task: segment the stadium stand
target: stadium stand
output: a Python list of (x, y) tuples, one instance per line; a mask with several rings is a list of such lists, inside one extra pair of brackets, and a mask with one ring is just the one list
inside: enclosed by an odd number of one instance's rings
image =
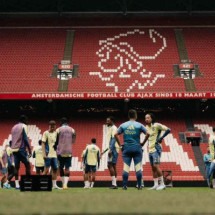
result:
[[(183, 79), (173, 77), (173, 65), (179, 62), (178, 52), (173, 28), (113, 28), (115, 29), (105, 28), (101, 29), (95, 28), (87, 29), (76, 29), (72, 57), (72, 62), (80, 65), (80, 77), (69, 81), (68, 92), (150, 92), (184, 92), (185, 90)], [(54, 64), (58, 63), (62, 60), (66, 36), (66, 29), (2, 29), (0, 35), (1, 38), (0, 43), (1, 48), (0, 53), (2, 57), (0, 71), (2, 75), (0, 78), (1, 82), (0, 89), (0, 93), (11, 92), (57, 92), (58, 88), (58, 79), (51, 77), (51, 72)], [(203, 73), (203, 77), (197, 77), (194, 82), (198, 91), (213, 91), (215, 85), (213, 73), (214, 69), (214, 65), (208, 62), (213, 61), (214, 49), (210, 48), (214, 46), (214, 33), (213, 29), (184, 29), (185, 41), (190, 59), (199, 65), (200, 69)]]
[(203, 77), (198, 77), (194, 80), (195, 84), (197, 90), (202, 91), (206, 90), (210, 91), (214, 90), (215, 86), (215, 82), (214, 78), (215, 70), (214, 64), (212, 63), (214, 58), (215, 52), (215, 48), (214, 50), (215, 43), (214, 39), (215, 35), (214, 29), (184, 29), (183, 31), (186, 43), (186, 45), (188, 53), (190, 59), (198, 64), (203, 75)]
[[(174, 27), (130, 27), (100, 28), (96, 27), (86, 28), (75, 28), (75, 34), (71, 60), (73, 64), (80, 64), (79, 78), (70, 79), (67, 92), (186, 92), (183, 79), (174, 77), (173, 65), (179, 63), (179, 58), (175, 36)], [(58, 92), (59, 79), (51, 77), (53, 65), (59, 63), (63, 58), (67, 32), (70, 27), (54, 28), (35, 28), (15, 28), (1, 29), (0, 36), (1, 73), (0, 82), (0, 93), (23, 93), (46, 92)], [(161, 166), (163, 170), (173, 170), (173, 180), (204, 180), (200, 172), (191, 145), (180, 142), (178, 133), (186, 131), (185, 121), (177, 119), (165, 120), (160, 120), (172, 129), (172, 133), (166, 138), (163, 145), (164, 149)], [(189, 59), (198, 65), (203, 76), (195, 78), (194, 83), (197, 91), (215, 91), (214, 73), (215, 69), (213, 62), (214, 50), (214, 28), (186, 28), (182, 31)], [(81, 180), (82, 174), (80, 167), (80, 154), (92, 137), (96, 137), (102, 150), (106, 147), (104, 121), (100, 119), (80, 119), (74, 121), (74, 127), (78, 133), (77, 142), (74, 146), (72, 173), (73, 180)], [(47, 122), (39, 120), (34, 120), (29, 127), (29, 136), (33, 148), (41, 137), (43, 131), (47, 129)], [(10, 138), (10, 130), (15, 122), (2, 120), (0, 125), (4, 127), (4, 132), (0, 132), (0, 141), (3, 146)], [(195, 127), (208, 135), (213, 121), (197, 120), (193, 123)], [(143, 163), (145, 180), (152, 180), (151, 171), (147, 154), (147, 147), (145, 147)], [(106, 165), (107, 155), (102, 158), (101, 167), (98, 172), (99, 180), (110, 180)], [(118, 165), (119, 179), (121, 179), (122, 161), (120, 157)], [(207, 143), (203, 143), (199, 146), (204, 154)], [(132, 170), (130, 179), (135, 180), (135, 175)], [(32, 170), (34, 171), (34, 162), (32, 158)]]
[(6, 29), (0, 32), (0, 36), (1, 40), (0, 44), (1, 48), (0, 50), (1, 58), (1, 79), (0, 92), (51, 92), (56, 91), (57, 87), (58, 80), (54, 79), (50, 77), (53, 64), (58, 63), (61, 59), (63, 55), (63, 51), (66, 35), (66, 31), (39, 29)]
[[(208, 138), (209, 136), (209, 135), (213, 133), (212, 130), (213, 127), (212, 127), (214, 123), (214, 120), (212, 119), (206, 119), (208, 120), (202, 119), (198, 119), (196, 120), (194, 125), (196, 129), (200, 130), (201, 132), (205, 132)], [(202, 154), (205, 154), (207, 152), (208, 142), (204, 142), (200, 144), (200, 148), (202, 152)]]

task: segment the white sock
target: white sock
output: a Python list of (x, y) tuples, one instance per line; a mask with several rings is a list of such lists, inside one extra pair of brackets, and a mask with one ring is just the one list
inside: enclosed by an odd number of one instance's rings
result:
[(52, 184), (54, 188), (55, 187), (57, 186), (56, 181), (57, 180), (52, 180)]
[(15, 187), (18, 188), (20, 187), (19, 182), (19, 180), (15, 180)]
[(90, 182), (88, 181), (86, 181), (86, 187), (90, 187)]
[(68, 175), (67, 177), (66, 175), (64, 178), (64, 186), (67, 186), (69, 179)]
[(112, 178), (112, 185), (115, 186), (116, 186), (116, 177), (114, 176), (110, 177)]
[(94, 186), (94, 182), (91, 182), (90, 187), (93, 187)]
[(164, 181), (163, 176), (161, 176), (157, 179), (160, 181), (160, 185), (164, 185)]
[(84, 181), (85, 188), (87, 185), (87, 181)]
[(61, 177), (62, 181), (62, 185), (64, 185), (65, 181), (65, 177), (63, 176)]
[(115, 186), (117, 186), (117, 177), (115, 175)]
[(158, 178), (154, 178), (154, 186), (158, 186)]

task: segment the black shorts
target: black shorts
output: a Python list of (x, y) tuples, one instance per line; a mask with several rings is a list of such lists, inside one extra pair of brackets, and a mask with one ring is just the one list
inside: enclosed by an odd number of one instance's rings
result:
[(63, 157), (59, 155), (58, 156), (59, 166), (60, 168), (64, 168), (64, 166), (67, 170), (68, 169), (71, 167), (72, 157)]
[(29, 159), (28, 156), (27, 151), (23, 150), (19, 150), (18, 152), (13, 152), (14, 158), (15, 167), (18, 168), (20, 167), (20, 162), (21, 162), (25, 165), (31, 164), (29, 163)]
[(94, 174), (96, 171), (96, 166), (92, 165), (87, 165), (86, 163), (85, 169), (85, 173), (93, 172)]

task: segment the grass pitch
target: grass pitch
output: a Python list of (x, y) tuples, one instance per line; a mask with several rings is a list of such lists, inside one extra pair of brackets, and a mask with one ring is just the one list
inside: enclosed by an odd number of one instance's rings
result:
[(107, 188), (95, 188), (91, 189), (75, 188), (71, 188), (67, 190), (55, 190), (51, 192), (22, 192), (15, 190), (10, 190), (0, 189), (0, 214), (40, 214), (44, 215), (49, 214), (123, 214), (210, 214), (214, 214), (215, 212), (214, 202), (215, 198), (215, 190), (207, 188), (168, 188), (162, 191), (151, 191), (146, 188), (142, 190), (138, 190), (134, 188), (129, 188), (125, 191), (120, 188), (117, 190), (111, 190)]

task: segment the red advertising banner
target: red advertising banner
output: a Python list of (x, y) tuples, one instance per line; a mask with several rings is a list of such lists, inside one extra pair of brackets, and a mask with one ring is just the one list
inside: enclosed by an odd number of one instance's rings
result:
[(0, 99), (30, 99), (34, 100), (49, 99), (214, 99), (215, 97), (215, 92), (171, 92), (155, 93), (151, 92), (137, 93), (122, 93), (124, 92), (119, 93), (101, 92), (102, 93), (88, 92), (68, 92), (66, 93), (0, 93)]

